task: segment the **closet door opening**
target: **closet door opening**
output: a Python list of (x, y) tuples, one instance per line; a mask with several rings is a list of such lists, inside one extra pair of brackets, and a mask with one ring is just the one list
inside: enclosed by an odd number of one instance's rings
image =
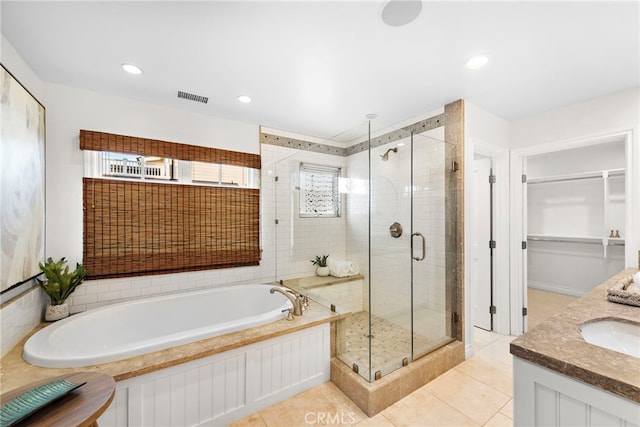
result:
[(526, 172), (523, 184), (523, 224), (526, 237), (523, 271), (525, 285), (526, 329), (534, 327), (540, 322), (562, 310), (567, 304), (580, 297), (625, 267), (626, 207), (625, 184), (626, 151), (624, 139), (613, 142), (525, 157), (523, 168)]

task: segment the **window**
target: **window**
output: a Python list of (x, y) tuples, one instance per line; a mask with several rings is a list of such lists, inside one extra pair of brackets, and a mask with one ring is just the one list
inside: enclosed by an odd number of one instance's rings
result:
[(80, 148), (85, 150), (85, 177), (83, 181), (83, 264), (92, 279), (259, 265), (260, 260), (259, 213), (260, 192), (257, 179), (260, 163), (260, 155), (82, 130), (80, 134)]
[(102, 175), (105, 176), (141, 179), (147, 179), (170, 180), (174, 179), (174, 171), (177, 164), (177, 160), (159, 157), (151, 157), (139, 156), (121, 153), (101, 152), (102, 164)]
[(259, 169), (243, 166), (195, 161), (187, 161), (155, 156), (145, 156), (105, 151), (100, 152), (85, 150), (85, 177), (133, 180), (153, 180), (178, 183), (200, 185), (231, 186), (245, 188), (259, 188)]
[(300, 207), (299, 209), (300, 217), (341, 217), (340, 204), (339, 181), (341, 169), (337, 167), (318, 165), (305, 163), (301, 163), (299, 171)]
[(197, 162), (191, 162), (191, 180), (195, 183), (207, 183), (221, 185), (245, 187), (249, 186), (250, 176), (254, 174), (247, 168), (237, 166), (211, 163)]

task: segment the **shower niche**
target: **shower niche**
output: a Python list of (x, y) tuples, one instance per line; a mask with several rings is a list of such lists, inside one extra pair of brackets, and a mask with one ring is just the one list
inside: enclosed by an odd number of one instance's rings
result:
[[(263, 132), (261, 136), (263, 167), (263, 190), (268, 203), (273, 204), (276, 280), (291, 285), (314, 301), (336, 311), (341, 316), (332, 326), (332, 381), (369, 415), (373, 415), (464, 359), (461, 293), (462, 288), (460, 212), (462, 208), (461, 186), (462, 176), (458, 167), (461, 141), (445, 142), (447, 131), (444, 125), (448, 105), (441, 114), (373, 137), (369, 121), (343, 134), (350, 136), (329, 141)], [(348, 277), (328, 277), (324, 283), (313, 277), (313, 265), (308, 261), (321, 254), (334, 261), (345, 260), (358, 266), (359, 274)], [(301, 167), (312, 164), (320, 170), (340, 170), (331, 185), (328, 178), (324, 190), (301, 195)], [(301, 198), (332, 198), (340, 208), (338, 215), (300, 214)], [(452, 130), (462, 127), (454, 113), (451, 117)]]

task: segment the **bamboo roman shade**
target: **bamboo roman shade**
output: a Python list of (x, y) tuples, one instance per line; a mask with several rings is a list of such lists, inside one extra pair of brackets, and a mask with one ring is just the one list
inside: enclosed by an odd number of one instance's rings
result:
[(105, 151), (116, 153), (133, 154), (148, 156), (155, 156), (181, 160), (196, 161), (241, 166), (260, 169), (261, 165), (260, 155), (178, 143), (128, 136), (85, 130), (80, 130), (80, 150)]
[[(258, 265), (260, 258), (259, 235), (259, 214), (260, 196), (259, 189), (194, 185), (94, 178), (83, 178), (83, 264), (93, 279)], [(137, 154), (182, 158), (180, 154), (174, 155), (182, 148), (163, 145), (157, 145), (170, 151), (157, 152), (134, 150)], [(108, 140), (117, 141), (116, 145), (101, 146), (98, 150), (130, 153), (122, 145), (120, 136)], [(232, 161), (243, 162), (255, 156), (259, 168), (260, 156), (243, 153), (235, 153)], [(87, 131), (81, 131), (81, 148), (84, 133), (86, 139)]]

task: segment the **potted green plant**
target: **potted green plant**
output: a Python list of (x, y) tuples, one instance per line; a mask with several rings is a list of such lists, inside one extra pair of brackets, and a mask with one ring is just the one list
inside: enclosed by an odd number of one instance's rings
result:
[(51, 302), (45, 312), (45, 321), (55, 321), (69, 316), (69, 308), (66, 300), (83, 281), (86, 276), (86, 271), (80, 264), (76, 264), (75, 270), (71, 271), (67, 265), (64, 257), (58, 261), (54, 261), (50, 256), (45, 264), (39, 263), (40, 270), (44, 273), (46, 280), (42, 280), (38, 279), (38, 282), (50, 298)]
[(315, 260), (311, 260), (312, 264), (316, 266), (316, 274), (321, 277), (328, 276), (330, 272), (330, 270), (327, 263), (327, 259), (330, 255), (325, 255), (321, 256), (316, 256)]

